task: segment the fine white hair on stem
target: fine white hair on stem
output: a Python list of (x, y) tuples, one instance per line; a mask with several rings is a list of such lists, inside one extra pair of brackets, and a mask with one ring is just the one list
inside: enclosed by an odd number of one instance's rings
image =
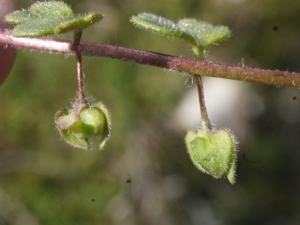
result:
[[(184, 84), (186, 86), (189, 88), (191, 88), (193, 86), (194, 80), (194, 76), (188, 73), (184, 73), (184, 76), (188, 76), (187, 77)], [(191, 83), (188, 83), (189, 82)]]
[(244, 58), (242, 58), (240, 63), (237, 65), (240, 66), (243, 68), (245, 67), (244, 60)]

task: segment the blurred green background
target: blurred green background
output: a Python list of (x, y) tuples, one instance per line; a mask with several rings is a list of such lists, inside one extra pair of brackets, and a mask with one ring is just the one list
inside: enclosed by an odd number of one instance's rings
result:
[[(200, 124), (200, 116), (192, 125), (184, 122), (190, 117), (189, 110), (181, 108), (189, 93), (197, 93), (185, 76), (155, 68), (110, 59), (83, 57), (86, 89), (90, 99), (101, 100), (111, 110), (113, 126), (111, 138), (104, 150), (85, 151), (72, 148), (61, 141), (53, 121), (54, 114), (60, 107), (71, 107), (76, 94), (75, 57), (20, 49), (10, 75), (0, 89), (0, 224), (86, 225), (96, 224), (107, 225), (142, 224), (153, 225), (206, 224), (210, 225), (257, 224), (300, 224), (300, 94), (297, 88), (276, 87), (212, 78), (205, 79), (204, 84), (208, 93), (217, 94), (215, 98), (208, 96), (208, 107), (214, 103), (218, 108), (208, 110), (216, 127), (230, 127), (240, 140), (237, 174), (237, 183), (232, 186), (224, 179), (216, 180), (198, 171), (191, 162), (185, 148), (184, 139), (187, 129)], [(215, 24), (227, 25), (232, 31), (232, 38), (210, 50), (207, 60), (227, 64), (293, 71), (299, 71), (300, 45), (300, 1), (288, 0), (166, 0), (162, 1), (120, 0), (75, 0), (66, 0), (76, 12), (99, 11), (105, 15), (104, 21), (84, 31), (82, 40), (122, 46), (193, 58), (190, 46), (179, 40), (155, 35), (134, 27), (129, 21), (130, 16), (143, 12), (150, 12), (174, 20), (191, 17)], [(19, 8), (26, 8), (35, 1), (19, 0)], [(197, 110), (199, 105), (196, 99), (189, 106)], [(219, 86), (226, 83), (229, 87), (223, 91)], [(71, 39), (71, 35), (65, 35), (64, 39)], [(234, 97), (234, 104), (228, 103)], [(238, 90), (229, 95), (233, 89)]]

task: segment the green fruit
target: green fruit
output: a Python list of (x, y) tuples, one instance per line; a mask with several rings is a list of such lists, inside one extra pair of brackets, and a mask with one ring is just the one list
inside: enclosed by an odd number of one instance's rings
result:
[(215, 178), (220, 178), (226, 176), (230, 183), (234, 185), (235, 179), (235, 170), (237, 157), (236, 154), (236, 143), (235, 138), (233, 134), (227, 130), (221, 130), (216, 132), (212, 132), (205, 128), (204, 128), (196, 132), (192, 130), (188, 132), (185, 139), (189, 155), (195, 166), (200, 170), (205, 173), (209, 174)]
[(109, 137), (110, 133), (110, 129), (111, 123), (109, 111), (107, 109), (103, 104), (99, 102), (89, 107), (83, 106), (76, 107), (71, 110), (64, 109), (57, 112), (55, 116), (55, 122), (58, 129), (63, 139), (69, 144), (75, 147), (86, 149), (90, 148), (89, 138), (93, 136), (97, 136), (101, 137), (99, 148), (101, 150), (104, 146)]

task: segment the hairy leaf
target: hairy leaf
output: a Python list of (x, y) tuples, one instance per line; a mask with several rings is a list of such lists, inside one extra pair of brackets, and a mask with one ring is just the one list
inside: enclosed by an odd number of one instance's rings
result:
[(159, 34), (171, 36), (185, 39), (193, 44), (195, 44), (194, 39), (191, 35), (186, 32), (185, 32), (172, 21), (162, 17), (160, 17), (156, 15), (148, 13), (142, 13), (132, 17), (130, 21), (140, 28), (143, 28)]
[(171, 36), (181, 38), (189, 42), (193, 47), (194, 53), (202, 58), (204, 58), (207, 50), (211, 45), (220, 41), (224, 40), (230, 36), (230, 30), (225, 26), (214, 26), (206, 22), (202, 21), (198, 21), (194, 19), (185, 19), (181, 20), (176, 24), (172, 21), (156, 15), (148, 13), (142, 13), (132, 17), (130, 21), (139, 27), (159, 34)]
[(24, 10), (16, 11), (6, 16), (6, 20), (10, 23), (16, 25), (12, 32), (14, 36), (19, 37), (33, 37), (42, 36), (65, 33), (70, 31), (81, 30), (101, 20), (104, 17), (99, 13), (90, 13), (86, 15), (78, 16), (75, 17), (71, 8), (66, 4), (62, 2), (58, 1), (50, 1), (48, 2), (38, 2), (32, 5), (28, 10)]

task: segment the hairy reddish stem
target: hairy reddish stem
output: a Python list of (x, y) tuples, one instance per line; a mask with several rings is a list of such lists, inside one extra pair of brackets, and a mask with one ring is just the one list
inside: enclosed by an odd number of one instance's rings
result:
[(205, 102), (203, 86), (202, 80), (201, 76), (195, 76), (198, 92), (199, 102), (200, 106), (201, 118), (202, 126), (206, 128), (210, 131), (212, 130), (212, 128), (208, 115)]
[[(269, 85), (282, 86), (300, 87), (300, 73), (274, 70), (266, 70), (255, 68), (243, 67), (239, 67), (202, 61), (178, 57), (157, 53), (145, 51), (130, 49), (122, 47), (86, 42), (81, 42), (78, 47), (83, 55), (90, 56), (105, 57), (127, 61), (135, 63), (154, 66), (200, 76), (200, 75), (214, 77), (261, 83)], [(17, 38), (6, 32), (0, 32), (0, 44), (9, 45), (17, 47), (34, 49), (38, 50), (61, 53), (68, 54), (74, 54), (73, 44), (72, 41), (68, 41), (46, 38)]]
[(73, 46), (72, 46), (74, 53), (75, 51), (77, 70), (77, 85), (78, 105), (87, 105), (87, 102), (85, 97), (84, 88), (83, 74), (82, 65), (82, 56), (81, 51), (79, 48), (82, 31), (76, 31), (75, 33), (74, 31)]

